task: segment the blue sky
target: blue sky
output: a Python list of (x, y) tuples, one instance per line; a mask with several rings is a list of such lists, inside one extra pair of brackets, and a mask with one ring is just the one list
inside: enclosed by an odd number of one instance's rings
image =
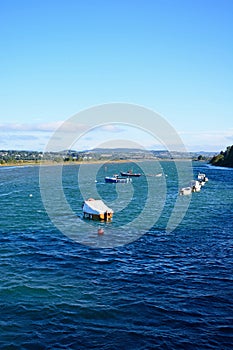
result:
[[(9, 0), (0, 2), (0, 94), (1, 98), (0, 111), (0, 149), (33, 149), (42, 150), (55, 129), (60, 123), (81, 110), (99, 104), (113, 102), (127, 102), (145, 106), (158, 112), (177, 130), (189, 150), (205, 150), (218, 151), (233, 143), (233, 44), (233, 0), (128, 0), (46, 1)], [(91, 132), (87, 146), (92, 146), (91, 139), (96, 136)], [(128, 132), (123, 130), (125, 138)], [(111, 138), (111, 129), (108, 136)]]

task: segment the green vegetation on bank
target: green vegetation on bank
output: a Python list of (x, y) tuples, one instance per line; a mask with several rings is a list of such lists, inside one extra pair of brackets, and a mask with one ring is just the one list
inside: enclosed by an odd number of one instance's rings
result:
[(217, 155), (214, 156), (210, 161), (211, 164), (215, 166), (217, 166), (228, 167), (233, 168), (233, 144), (232, 146), (228, 146), (224, 152), (222, 151)]

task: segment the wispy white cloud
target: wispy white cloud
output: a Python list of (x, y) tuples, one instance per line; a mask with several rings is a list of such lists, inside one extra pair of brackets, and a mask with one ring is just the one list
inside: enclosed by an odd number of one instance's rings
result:
[(31, 124), (21, 123), (4, 123), (0, 124), (0, 132), (4, 132), (9, 133), (13, 132), (18, 133), (26, 133), (30, 132), (35, 133), (39, 132), (48, 133), (52, 133), (56, 131), (64, 133), (69, 132), (75, 133), (76, 132), (82, 132), (87, 130), (88, 128), (86, 124), (79, 123), (67, 121), (56, 121), (58, 122), (44, 123), (35, 123)]
[(233, 142), (233, 129), (228, 129), (230, 130), (211, 130), (207, 132), (200, 131), (200, 132), (185, 131), (179, 132), (180, 135), (184, 143), (189, 150), (205, 150), (216, 151), (220, 150), (225, 149), (226, 146)]
[[(40, 123), (42, 122), (28, 124), (22, 123), (0, 123), (0, 147), (11, 149), (18, 148), (19, 144), (24, 147), (24, 149), (28, 148), (36, 150), (46, 146), (49, 140), (53, 139), (57, 147), (63, 147), (64, 140), (67, 143), (72, 142), (72, 147), (77, 141), (77, 149), (89, 149), (97, 147), (104, 142), (109, 142), (113, 145), (117, 141), (124, 142), (128, 141), (135, 142), (145, 148), (150, 149), (161, 149), (165, 147), (151, 134), (138, 128), (134, 128), (119, 124), (101, 125), (92, 129), (87, 120), (83, 123), (79, 123), (74, 120), (64, 121), (60, 121), (49, 123)], [(178, 132), (187, 150), (192, 151), (198, 151), (202, 150), (211, 151), (217, 151), (224, 150), (229, 145), (233, 143), (233, 129), (226, 130), (194, 131), (190, 130), (187, 131), (183, 130)]]
[(46, 132), (13, 132), (4, 132), (0, 131), (0, 148), (3, 149), (22, 149), (39, 150), (43, 150), (50, 136), (50, 134)]
[[(106, 125), (94, 128), (92, 128), (86, 123), (79, 123), (74, 120), (67, 121), (59, 121), (51, 123), (33, 123), (29, 124), (23, 123), (0, 123), (0, 148), (6, 147), (11, 149), (18, 148), (28, 148), (37, 150), (45, 147), (49, 140), (53, 140), (52, 145), (55, 150), (65, 147), (70, 147), (66, 145), (82, 135), (80, 148), (83, 148), (83, 144), (85, 144), (85, 149), (92, 148), (92, 145), (96, 143), (97, 134), (106, 134), (105, 139), (111, 135), (125, 131), (117, 125)], [(99, 139), (102, 140), (103, 136)]]
[(57, 128), (61, 126), (63, 122), (61, 121), (57, 121), (59, 122), (47, 123), (30, 124), (20, 123), (4, 123), (0, 124), (0, 131), (3, 132), (41, 132), (39, 131), (46, 132), (52, 132), (56, 130)]
[(30, 141), (34, 141), (40, 139), (37, 136), (33, 135), (26, 135), (10, 134), (12, 135), (7, 135), (5, 138), (5, 140), (12, 141), (12, 140), (17, 141), (15, 140)]
[(112, 124), (107, 124), (109, 125), (104, 125), (99, 128), (101, 132), (102, 131), (110, 133), (120, 133), (125, 131), (126, 130), (118, 125)]

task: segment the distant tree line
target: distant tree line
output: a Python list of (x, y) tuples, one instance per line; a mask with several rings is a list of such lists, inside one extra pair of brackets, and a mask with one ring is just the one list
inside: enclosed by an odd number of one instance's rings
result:
[(100, 161), (123, 160), (135, 160), (142, 159), (146, 160), (161, 159), (189, 159), (203, 161), (207, 161), (214, 155), (209, 152), (203, 152), (203, 154), (195, 152), (178, 152), (174, 151), (170, 152), (166, 150), (150, 150), (152, 151), (137, 149), (127, 149), (122, 148), (116, 149), (101, 149), (101, 148), (88, 151), (65, 150), (58, 152), (41, 152), (37, 151), (15, 150), (0, 150), (0, 165), (8, 164), (35, 163), (44, 163), (48, 162), (63, 163), (61, 162), (68, 163), (92, 161)]
[(44, 152), (46, 153), (35, 151), (29, 151), (9, 150), (0, 150), (0, 164), (10, 164), (31, 163), (39, 163), (45, 161), (62, 162), (79, 160), (79, 156), (77, 152), (68, 151), (60, 152)]
[(233, 168), (233, 144), (232, 146), (228, 146), (225, 151), (221, 151), (219, 154), (214, 156), (210, 161), (211, 164), (215, 166), (217, 166), (228, 167)]

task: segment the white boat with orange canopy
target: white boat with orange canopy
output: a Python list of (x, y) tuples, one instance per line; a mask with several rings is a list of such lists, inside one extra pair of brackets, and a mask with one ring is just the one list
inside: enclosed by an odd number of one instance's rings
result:
[(83, 205), (83, 214), (84, 218), (86, 218), (94, 220), (100, 220), (109, 221), (112, 219), (114, 211), (106, 205), (105, 204), (102, 200), (96, 200), (92, 198), (90, 198), (84, 202)]

